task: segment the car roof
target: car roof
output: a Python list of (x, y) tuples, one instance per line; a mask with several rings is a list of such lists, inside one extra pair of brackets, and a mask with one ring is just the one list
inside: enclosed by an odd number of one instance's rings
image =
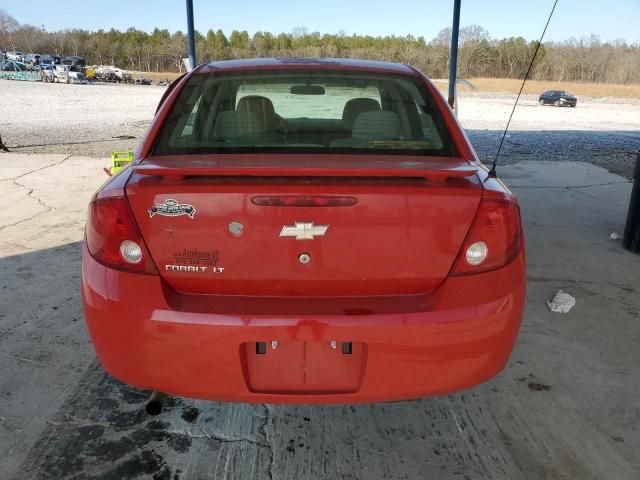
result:
[(417, 72), (407, 65), (389, 62), (368, 60), (337, 58), (255, 58), (253, 59), (245, 59), (211, 62), (199, 68), (197, 73), (211, 73), (223, 71), (272, 70), (293, 70), (297, 69), (325, 71), (329, 70), (352, 71), (366, 71), (380, 73), (400, 74), (413, 76), (417, 76)]

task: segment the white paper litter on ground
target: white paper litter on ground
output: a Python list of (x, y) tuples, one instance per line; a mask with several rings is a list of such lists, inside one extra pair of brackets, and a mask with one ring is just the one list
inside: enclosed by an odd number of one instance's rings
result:
[(619, 240), (623, 237), (621, 235), (616, 232), (612, 232), (609, 238), (612, 240)]
[(549, 309), (553, 312), (564, 313), (568, 313), (572, 307), (576, 305), (576, 299), (569, 294), (561, 290), (559, 290), (555, 295), (552, 300), (547, 302)]

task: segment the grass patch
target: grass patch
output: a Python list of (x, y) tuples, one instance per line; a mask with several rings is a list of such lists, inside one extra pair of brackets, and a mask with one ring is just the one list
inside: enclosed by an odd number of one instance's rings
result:
[(137, 78), (144, 78), (155, 81), (159, 81), (166, 80), (173, 81), (181, 75), (175, 72), (147, 72), (133, 71), (129, 71), (132, 75), (134, 79)]
[[(629, 85), (611, 84), (599, 84), (572, 82), (563, 82), (528, 80), (522, 93), (538, 95), (547, 90), (565, 90), (577, 96), (584, 96), (598, 98), (605, 97), (640, 98), (640, 85), (636, 84)], [(513, 79), (475, 78), (469, 80), (476, 88), (477, 92), (514, 93), (518, 93), (522, 80)], [(173, 72), (141, 72), (131, 71), (135, 78), (145, 78), (158, 81), (167, 79), (171, 81), (175, 80), (180, 74)], [(437, 87), (444, 92), (448, 90), (447, 82), (436, 82)], [(459, 92), (467, 92), (472, 90), (463, 85), (459, 85)]]
[[(540, 94), (548, 90), (565, 90), (577, 96), (584, 96), (597, 98), (604, 97), (640, 98), (640, 85), (636, 84), (629, 85), (609, 84), (599, 84), (572, 82), (560, 82), (548, 81), (528, 80), (523, 91), (526, 94)], [(467, 79), (476, 87), (476, 91), (485, 92), (518, 93), (522, 81), (517, 79), (506, 79), (476, 78), (474, 79)], [(468, 87), (460, 86), (460, 92), (470, 91)], [(448, 85), (444, 84), (438, 84), (439, 88), (446, 90)]]

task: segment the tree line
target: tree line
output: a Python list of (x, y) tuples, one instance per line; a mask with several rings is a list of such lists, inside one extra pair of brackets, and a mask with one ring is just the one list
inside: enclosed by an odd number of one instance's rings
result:
[[(297, 27), (290, 33), (274, 34), (260, 31), (251, 35), (246, 31), (232, 31), (228, 37), (222, 30), (211, 29), (204, 34), (196, 31), (196, 49), (199, 62), (256, 57), (344, 57), (390, 61), (411, 64), (433, 78), (444, 78), (448, 75), (451, 29), (443, 29), (430, 41), (421, 36), (381, 36), (309, 33), (305, 27)], [(109, 64), (132, 70), (160, 72), (165, 71), (183, 71), (182, 58), (187, 57), (187, 38), (183, 32), (156, 28), (150, 33), (133, 28), (123, 31), (114, 29), (93, 31), (74, 29), (52, 32), (30, 25), (22, 25), (4, 11), (0, 9), (0, 48), (31, 53), (84, 56), (89, 64)], [(628, 44), (624, 41), (602, 42), (597, 35), (558, 42), (546, 42), (541, 45), (535, 60), (530, 79), (627, 84), (640, 83), (640, 44)], [(490, 77), (495, 78), (523, 78), (537, 44), (520, 37), (493, 39), (483, 27), (472, 25), (461, 29), (458, 68), (460, 78)]]

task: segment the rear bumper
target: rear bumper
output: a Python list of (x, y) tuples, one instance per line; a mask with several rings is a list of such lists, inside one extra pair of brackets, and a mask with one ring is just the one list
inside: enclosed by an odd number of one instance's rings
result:
[[(168, 304), (163, 293), (160, 277), (119, 272), (99, 264), (88, 254), (85, 246), (83, 250), (82, 275), (82, 294), (87, 325), (97, 353), (105, 369), (118, 379), (140, 388), (159, 390), (172, 395), (215, 400), (269, 403), (353, 403), (410, 399), (445, 393), (469, 387), (486, 381), (502, 370), (514, 346), (522, 317), (525, 294), (524, 252), (507, 267), (483, 274), (448, 278), (439, 289), (437, 305), (429, 311), (416, 313), (342, 316), (241, 316), (206, 314), (174, 311)], [(269, 347), (272, 340), (280, 342), (309, 342), (329, 346), (331, 341), (360, 343), (365, 346), (357, 387), (352, 391), (336, 393), (291, 391), (263, 393), (252, 389), (247, 366), (246, 346), (265, 341)]]

